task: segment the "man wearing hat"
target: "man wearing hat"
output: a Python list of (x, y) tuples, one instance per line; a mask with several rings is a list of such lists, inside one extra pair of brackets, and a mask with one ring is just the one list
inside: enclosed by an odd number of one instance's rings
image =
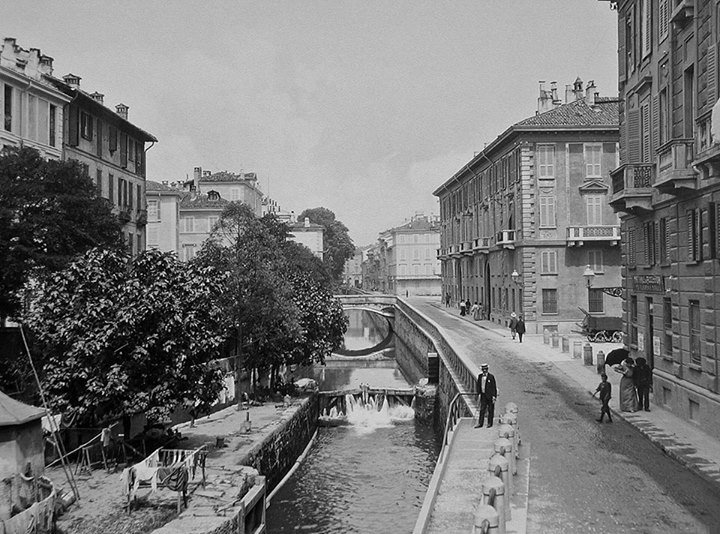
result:
[(510, 329), (512, 338), (513, 340), (515, 339), (518, 320), (517, 316), (515, 312), (512, 312), (510, 317), (509, 325), (508, 325)]
[(492, 427), (494, 418), (494, 406), (497, 395), (497, 387), (495, 377), (489, 373), (489, 365), (485, 363), (481, 365), (481, 373), (478, 377), (477, 382), (477, 392), (479, 396), (479, 402), (480, 406), (479, 419), (476, 428), (483, 427), (486, 410), (488, 415), (488, 427)]

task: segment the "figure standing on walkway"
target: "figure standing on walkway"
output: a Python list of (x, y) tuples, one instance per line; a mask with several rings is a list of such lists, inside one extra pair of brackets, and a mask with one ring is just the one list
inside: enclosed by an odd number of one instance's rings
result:
[(620, 382), (619, 400), (621, 412), (633, 412), (637, 411), (638, 405), (633, 377), (635, 368), (634, 360), (628, 356), (620, 365), (615, 367), (615, 371), (623, 375)]
[(511, 318), (509, 323), (509, 327), (511, 332), (511, 336), (513, 340), (515, 339), (516, 335), (516, 330), (518, 321), (517, 316), (515, 312), (511, 312)]
[(521, 342), (522, 344), (523, 336), (526, 331), (526, 326), (524, 321), (522, 315), (518, 317), (518, 318), (516, 326), (516, 332), (518, 336), (520, 344)]
[(646, 411), (650, 411), (649, 394), (653, 387), (652, 369), (646, 362), (645, 358), (639, 357), (636, 361), (636, 367), (634, 371), (635, 384), (637, 392), (639, 403), (638, 409), (643, 409)]
[(594, 397), (598, 392), (600, 393), (599, 397), (602, 403), (600, 418), (596, 420), (601, 423), (603, 422), (604, 415), (607, 414), (609, 423), (612, 423), (611, 413), (609, 409), (609, 403), (611, 396), (612, 385), (608, 381), (606, 373), (601, 373), (601, 382), (592, 396)]
[(494, 407), (498, 392), (495, 377), (489, 373), (489, 368), (488, 364), (481, 364), (481, 373), (478, 377), (477, 382), (477, 391), (479, 398), (479, 419), (476, 428), (482, 427), (484, 423), (485, 414), (487, 411), (487, 427), (492, 427), (494, 418)]
[(465, 301), (461, 299), (459, 304), (460, 312), (460, 316), (465, 316), (466, 314), (466, 305)]
[(450, 307), (451, 300), (451, 296), (449, 292), (447, 293), (446, 294), (445, 301), (445, 305), (446, 307)]
[(480, 306), (478, 302), (476, 301), (471, 308), (471, 312), (472, 318), (476, 321), (480, 319)]

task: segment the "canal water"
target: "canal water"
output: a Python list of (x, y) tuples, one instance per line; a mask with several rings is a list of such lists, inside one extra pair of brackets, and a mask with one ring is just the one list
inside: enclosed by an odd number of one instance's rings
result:
[[(297, 533), (340, 534), (363, 533), (411, 533), (420, 510), (439, 451), (439, 443), (430, 424), (421, 424), (411, 417), (388, 417), (381, 406), (369, 406), (360, 421), (351, 417), (348, 425), (319, 429), (316, 440), (306, 458), (293, 475), (275, 495), (267, 512), (268, 534)], [(311, 372), (323, 390), (352, 389), (364, 382), (374, 388), (406, 388), (411, 386), (394, 363), (392, 350), (384, 350), (377, 361), (359, 360), (356, 368), (348, 358), (333, 359), (326, 368), (315, 369)], [(350, 327), (346, 336), (346, 346), (356, 349), (374, 346), (386, 336), (376, 331), (366, 312), (349, 312)]]

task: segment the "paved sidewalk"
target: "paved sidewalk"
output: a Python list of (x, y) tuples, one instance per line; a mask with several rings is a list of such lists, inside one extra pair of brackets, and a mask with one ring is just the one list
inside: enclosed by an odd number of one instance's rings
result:
[[(720, 442), (701, 430), (698, 426), (675, 415), (671, 412), (656, 404), (651, 393), (651, 412), (640, 411), (632, 413), (619, 411), (617, 407), (617, 394), (611, 402), (611, 410), (614, 417), (622, 418), (637, 429), (653, 443), (669, 455), (720, 488)], [(522, 344), (512, 339), (507, 328), (486, 320), (476, 321), (469, 317), (459, 317), (458, 311), (453, 308), (445, 308), (438, 302), (433, 302), (433, 306), (505, 339), (509, 348), (517, 353), (527, 355), (529, 351), (538, 359), (553, 363), (561, 371), (590, 393), (594, 392), (600, 380), (595, 365), (589, 366), (584, 365), (582, 357), (578, 359), (573, 358), (572, 353), (563, 353), (560, 349), (544, 344), (542, 334), (531, 334), (525, 336)], [(594, 355), (602, 349), (606, 354), (618, 345), (606, 344), (593, 344)], [(608, 373), (608, 377), (614, 386), (613, 391), (618, 392), (619, 378), (616, 373)]]

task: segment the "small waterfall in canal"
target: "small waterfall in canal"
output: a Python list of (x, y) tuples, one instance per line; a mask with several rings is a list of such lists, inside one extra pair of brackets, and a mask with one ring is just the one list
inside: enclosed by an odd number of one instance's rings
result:
[[(388, 428), (400, 423), (413, 422), (415, 413), (413, 407), (399, 403), (391, 405), (386, 395), (368, 395), (366, 391), (355, 395), (349, 393), (345, 395), (345, 412), (340, 411), (334, 406), (326, 411), (320, 418), (320, 423), (324, 426), (334, 426), (347, 425), (351, 426), (359, 433), (368, 433), (380, 428)], [(380, 402), (378, 397), (383, 398)]]

